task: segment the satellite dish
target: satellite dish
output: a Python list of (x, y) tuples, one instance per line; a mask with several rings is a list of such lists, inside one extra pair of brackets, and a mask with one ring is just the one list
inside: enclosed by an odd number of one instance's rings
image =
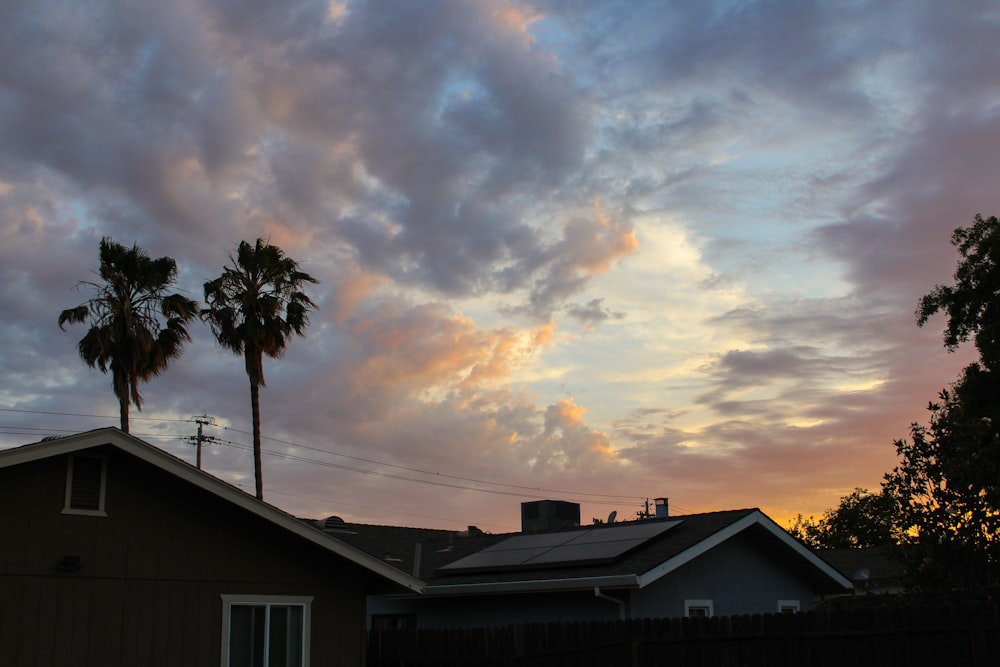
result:
[(607, 519), (607, 523), (610, 524), (614, 523), (617, 517), (617, 511), (612, 511), (609, 515)]

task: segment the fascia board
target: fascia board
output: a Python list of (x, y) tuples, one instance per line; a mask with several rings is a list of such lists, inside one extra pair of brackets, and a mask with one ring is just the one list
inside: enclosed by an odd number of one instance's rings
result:
[(11, 450), (0, 451), (0, 468), (71, 453), (109, 444), (229, 502), (269, 522), (277, 525), (319, 546), (415, 592), (420, 592), (424, 586), (423, 582), (345, 543), (328, 536), (317, 528), (313, 528), (279, 509), (260, 501), (241, 490), (192, 466), (178, 458), (118, 429), (105, 428), (59, 439), (27, 445)]
[(713, 534), (704, 540), (652, 569), (638, 576), (639, 587), (643, 588), (698, 557), (755, 524), (762, 526), (815, 567), (844, 588), (849, 590), (853, 585), (846, 578), (800, 543), (761, 512), (756, 510)]
[(505, 582), (490, 582), (470, 584), (450, 584), (427, 585), (423, 591), (426, 596), (464, 596), (484, 594), (547, 592), (582, 590), (592, 590), (596, 586), (615, 589), (639, 587), (635, 574), (598, 577), (575, 578), (567, 579), (524, 580)]

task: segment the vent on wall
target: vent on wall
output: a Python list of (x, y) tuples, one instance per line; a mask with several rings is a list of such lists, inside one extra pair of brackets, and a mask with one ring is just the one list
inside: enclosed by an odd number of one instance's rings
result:
[(107, 462), (105, 458), (92, 456), (72, 455), (68, 461), (67, 484), (63, 513), (105, 516), (105, 498)]
[(88, 510), (101, 510), (101, 494), (103, 459), (77, 456), (73, 458), (73, 464), (70, 499), (69, 505), (71, 509)]

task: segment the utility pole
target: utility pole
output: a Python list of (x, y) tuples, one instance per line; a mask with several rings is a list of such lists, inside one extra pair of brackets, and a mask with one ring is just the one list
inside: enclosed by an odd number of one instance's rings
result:
[(636, 513), (640, 519), (647, 519), (652, 517), (653, 515), (650, 511), (650, 502), (649, 498), (645, 498), (644, 506), (644, 510), (641, 510)]
[(208, 436), (204, 435), (203, 430), (204, 425), (215, 425), (215, 419), (206, 415), (193, 417), (192, 420), (198, 424), (197, 436), (190, 436), (186, 438), (189, 442), (195, 443), (197, 449), (196, 464), (199, 471), (202, 467), (202, 447), (205, 442), (212, 443), (217, 441), (214, 436)]

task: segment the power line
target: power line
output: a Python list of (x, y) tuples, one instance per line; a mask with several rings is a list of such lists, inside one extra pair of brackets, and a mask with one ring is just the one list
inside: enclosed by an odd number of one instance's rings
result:
[(54, 429), (48, 428), (27, 426), (2, 424), (4, 425), (0, 425), (0, 429), (15, 429), (23, 431), (30, 431), (46, 433), (52, 432), (54, 431), (70, 433), (74, 433), (77, 432), (69, 429)]
[[(523, 498), (532, 497), (537, 493), (556, 494), (564, 496), (563, 500), (574, 500), (591, 504), (612, 506), (621, 504), (622, 500), (637, 500), (632, 496), (590, 493), (578, 493), (574, 491), (503, 483), (430, 471), (327, 450), (273, 437), (261, 436), (266, 440), (296, 448), (317, 452), (323, 454), (430, 476), (437, 479), (423, 479), (325, 461), (269, 449), (262, 449), (262, 453), (277, 458), (384, 478), (452, 489)], [(132, 433), (136, 437), (152, 439), (191, 441), (199, 436), (202, 442), (211, 441), (246, 451), (252, 451), (252, 445), (206, 436), (202, 433), (197, 437), (157, 433), (142, 434)], [(76, 430), (26, 426), (0, 425), (0, 429), (22, 429), (23, 432), (13, 433), (1, 430), (0, 433), (37, 436), (41, 433), (76, 433)], [(0, 408), (4, 412), (17, 412), (63, 416), (79, 416), (112, 419), (112, 416)], [(172, 419), (142, 418), (148, 421), (199, 423), (199, 432), (203, 424), (215, 425), (208, 415), (191, 419)], [(445, 482), (440, 479), (446, 479), (518, 490), (508, 491)], [(321, 499), (273, 489), (274, 493), (317, 500)], [(219, 427), (246, 435), (252, 433), (232, 427)], [(620, 500), (599, 500), (595, 498), (616, 498)]]
[[(118, 420), (119, 416), (103, 415), (98, 415), (75, 413), (28, 410), (22, 409), (0, 408), (0, 412), (6, 412), (49, 415), (60, 416), (69, 416)], [(153, 417), (129, 416), (130, 421), (137, 420), (168, 422), (185, 422), (190, 421), (183, 419), (174, 419)]]
[[(459, 481), (541, 493), (552, 493), (577, 498), (600, 498), (619, 499), (618, 502), (585, 500), (593, 504), (618, 505), (624, 500), (635, 500), (634, 496), (612, 494), (584, 493), (571, 490), (553, 489), (503, 483), (455, 475), (406, 466), (335, 452), (290, 441), (262, 435), (262, 439), (298, 448), (395, 469)], [(326, 462), (300, 457), (301, 462), (311, 462), (320, 465), (391, 478), (428, 484), (434, 484), (429, 480), (422, 480), (346, 466), (339, 466)], [(65, 416), (80, 416), (104, 418), (114, 418), (106, 416), (0, 408), (0, 411)], [(443, 482), (438, 485), (450, 488), (476, 490), (494, 493), (502, 492), (448, 484)], [(169, 419), (143, 418), (149, 420), (167, 422), (181, 422), (190, 423), (191, 419)], [(245, 435), (252, 435), (252, 433), (229, 426), (222, 426), (221, 428)], [(167, 436), (159, 434), (149, 436), (134, 434), (138, 437), (174, 438), (186, 439), (182, 436)], [(502, 495), (523, 496), (527, 494), (502, 493)], [(268, 450), (269, 455), (282, 456), (272, 450)]]
[[(530, 494), (460, 485), (434, 480), (428, 480), (410, 477), (379, 471), (312, 459), (295, 455), (261, 448), (262, 453), (279, 458), (318, 465), (335, 469), (361, 473), (385, 478), (418, 483), (460, 490), (474, 491), (499, 495), (518, 497), (526, 497)], [(219, 443), (252, 452), (253, 446), (226, 440), (218, 440)], [(589, 504), (618, 505), (622, 503), (604, 500), (584, 500)], [(558, 493), (579, 499), (587, 494), (576, 494), (569, 492), (547, 490), (546, 492)], [(530, 489), (530, 487), (514, 487), (519, 488)]]
[[(526, 490), (550, 493), (558, 493), (567, 495), (625, 499), (631, 500), (636, 497), (623, 495), (592, 493), (581, 493), (574, 491), (542, 488), (502, 483), (459, 476), (389, 463), (322, 449), (280, 439), (262, 436), (263, 439), (299, 448), (387, 467), (462, 481)], [(251, 433), (230, 427), (221, 427), (226, 430), (230, 430), (247, 435), (252, 435)]]
[[(503, 483), (415, 468), (337, 452), (277, 438), (262, 435), (262, 439), (297, 448), (371, 464), (439, 478), (516, 490), (521, 492), (506, 491), (444, 482), (439, 479), (422, 479), (324, 461), (273, 450), (261, 450), (273, 457), (368, 475), (453, 489), (517, 497), (533, 497), (536, 493), (557, 494), (581, 502), (599, 505), (616, 506), (627, 500), (634, 501), (636, 497), (616, 494), (584, 493), (568, 490)], [(138, 437), (165, 439), (176, 439), (196, 443), (198, 447), (198, 467), (200, 468), (201, 443), (208, 442), (225, 444), (252, 452), (252, 446), (203, 435), (202, 425), (216, 426), (213, 419), (205, 415), (193, 419), (198, 425), (198, 436), (186, 436), (155, 434), (132, 434)], [(108, 416), (1, 408), (0, 411), (63, 416), (80, 416), (100, 418), (113, 418)], [(63, 429), (47, 429), (35, 427), (5, 427), (0, 428), (23, 428), (45, 432), (57, 431), (71, 433), (75, 431)], [(191, 423), (192, 419), (169, 419), (142, 418), (151, 421)], [(253, 434), (228, 425), (221, 428), (245, 435)], [(38, 435), (30, 432), (16, 435)], [(617, 499), (613, 500), (598, 500), (598, 498)]]
[(330, 498), (326, 498), (270, 489), (268, 493), (305, 499), (329, 504), (334, 502), (339, 507), (351, 507), (378, 512), (390, 512), (395, 516), (409, 516), (440, 521), (455, 521), (450, 517), (444, 517), (401, 511), (397, 508), (385, 508), (340, 501), (334, 501)]

